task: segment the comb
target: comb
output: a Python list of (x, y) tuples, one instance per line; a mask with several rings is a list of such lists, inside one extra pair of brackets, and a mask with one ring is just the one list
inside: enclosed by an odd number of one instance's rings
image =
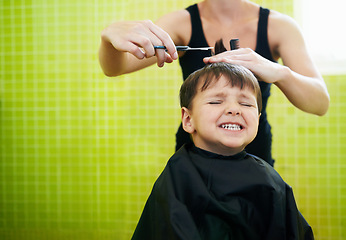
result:
[[(222, 39), (218, 39), (220, 40), (216, 41), (214, 49), (215, 52), (213, 53), (214, 54), (212, 55), (217, 54), (227, 51), (228, 50), (224, 47)], [(240, 45), (239, 44), (239, 39), (231, 39), (230, 42), (230, 46), (231, 50), (234, 50), (239, 49)]]
[(234, 50), (239, 49), (240, 45), (239, 47), (239, 39), (231, 39), (230, 42), (230, 46), (231, 50)]

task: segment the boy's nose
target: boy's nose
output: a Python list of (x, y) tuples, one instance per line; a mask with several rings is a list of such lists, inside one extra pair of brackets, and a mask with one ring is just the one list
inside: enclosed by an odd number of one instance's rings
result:
[(238, 108), (240, 107), (233, 106), (229, 106), (228, 111), (227, 109), (227, 114), (234, 115), (240, 115), (241, 113), (240, 109)]
[(228, 114), (233, 115), (240, 115), (240, 111), (234, 110), (230, 111), (228, 111)]

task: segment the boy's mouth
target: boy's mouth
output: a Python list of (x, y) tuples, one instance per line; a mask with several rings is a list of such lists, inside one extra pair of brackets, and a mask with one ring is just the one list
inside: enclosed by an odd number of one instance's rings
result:
[(243, 127), (241, 125), (237, 124), (222, 124), (221, 127), (222, 128), (233, 131), (239, 131), (243, 129)]

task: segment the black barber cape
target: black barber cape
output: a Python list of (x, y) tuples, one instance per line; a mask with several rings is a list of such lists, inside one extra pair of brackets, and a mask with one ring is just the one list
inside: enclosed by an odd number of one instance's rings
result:
[(297, 208), (291, 187), (286, 184), (275, 170), (266, 162), (243, 151), (233, 156), (223, 156), (208, 152), (191, 145), (185, 145), (172, 156), (167, 165), (155, 183), (131, 240), (169, 240), (173, 239), (186, 240), (226, 240), (230, 239), (243, 240), (255, 240), (266, 239), (271, 240), (314, 239), (311, 228), (300, 213)]

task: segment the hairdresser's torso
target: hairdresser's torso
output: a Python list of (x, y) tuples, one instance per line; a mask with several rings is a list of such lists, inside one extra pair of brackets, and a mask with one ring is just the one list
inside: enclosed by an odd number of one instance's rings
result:
[[(259, 5), (256, 4), (249, 1), (235, 0), (206, 0), (199, 3), (198, 4), (199, 13), (202, 21), (203, 32), (209, 46), (214, 46), (215, 42), (221, 38), (225, 40), (224, 44), (228, 49), (230, 45), (226, 43), (232, 38), (240, 38), (240, 48), (250, 48), (255, 51), (256, 45), (256, 41), (259, 13)], [(190, 14), (185, 10), (180, 10), (164, 16), (156, 23), (165, 30), (169, 34), (176, 45), (189, 45), (192, 29), (191, 25)], [(279, 40), (272, 32), (277, 32), (276, 28), (275, 19), (277, 16), (277, 12), (272, 11), (269, 17), (268, 30), (268, 39), (270, 47), (274, 60), (278, 60), (279, 56), (278, 52)], [(180, 52), (181, 57), (185, 52)]]

